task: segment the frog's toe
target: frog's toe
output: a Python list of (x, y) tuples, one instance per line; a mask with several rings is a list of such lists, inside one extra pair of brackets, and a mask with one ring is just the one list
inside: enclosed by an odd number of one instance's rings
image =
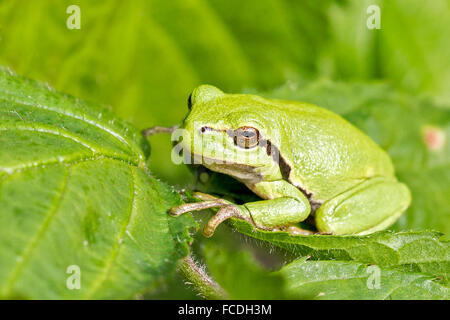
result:
[(250, 217), (245, 216), (237, 206), (233, 205), (226, 205), (219, 210), (206, 224), (203, 229), (203, 235), (208, 238), (212, 236), (219, 225), (226, 220), (230, 218), (235, 218), (247, 221), (254, 224)]
[(170, 215), (176, 217), (188, 212), (204, 210), (205, 209), (217, 207), (222, 207), (230, 204), (228, 202), (222, 199), (214, 199), (216, 200), (211, 200), (203, 201), (199, 202), (187, 203), (171, 208), (169, 212)]

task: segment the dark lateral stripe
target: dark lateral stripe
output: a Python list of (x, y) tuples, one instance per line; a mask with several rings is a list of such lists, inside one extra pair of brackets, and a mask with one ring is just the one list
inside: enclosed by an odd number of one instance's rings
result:
[[(291, 171), (291, 167), (281, 155), (278, 148), (272, 144), (270, 140), (264, 140), (263, 142), (266, 146), (266, 151), (268, 155), (271, 155), (274, 161), (278, 163), (283, 179), (287, 181), (295, 186), (289, 178)], [(311, 206), (312, 211), (314, 212), (320, 207), (322, 203), (312, 199), (313, 194), (307, 191), (299, 186), (296, 186), (307, 198)]]
[(289, 165), (280, 153), (279, 149), (274, 145), (272, 144), (270, 140), (263, 139), (262, 142), (261, 146), (264, 147), (265, 145), (267, 155), (272, 156), (272, 159), (279, 165), (280, 171), (284, 180), (288, 180), (290, 175), (291, 169), (290, 165)]

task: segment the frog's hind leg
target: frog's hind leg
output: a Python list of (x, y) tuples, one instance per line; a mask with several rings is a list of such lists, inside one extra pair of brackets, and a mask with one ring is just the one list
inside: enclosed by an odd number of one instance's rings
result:
[(317, 210), (315, 216), (316, 226), (321, 233), (342, 234), (366, 234), (385, 229), (396, 221), (402, 213), (409, 206), (411, 199), (410, 193), (406, 185), (400, 183), (393, 179), (378, 177), (367, 180), (327, 201)]

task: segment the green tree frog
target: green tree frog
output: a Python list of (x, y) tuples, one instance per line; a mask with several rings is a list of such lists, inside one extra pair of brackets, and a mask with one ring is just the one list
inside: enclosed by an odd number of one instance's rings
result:
[(373, 140), (337, 114), (309, 103), (268, 99), (256, 95), (244, 94), (227, 94), (214, 86), (202, 85), (193, 90), (188, 102), (190, 111), (184, 121), (181, 146), (193, 162), (200, 163), (211, 170), (229, 175), (244, 184), (263, 200), (238, 205), (206, 194), (197, 193), (196, 197), (202, 202), (188, 203), (172, 208), (170, 213), (175, 216), (188, 212), (214, 207), (220, 208), (203, 229), (204, 236), (210, 237), (221, 222), (229, 218), (244, 219), (260, 229), (277, 231), (284, 230), (293, 234), (311, 234), (295, 225), (306, 219), (313, 221), (318, 233), (338, 235), (351, 234), (363, 235), (384, 229), (394, 223), (410, 204), (411, 198), (409, 190), (406, 185), (397, 181), (390, 157)]

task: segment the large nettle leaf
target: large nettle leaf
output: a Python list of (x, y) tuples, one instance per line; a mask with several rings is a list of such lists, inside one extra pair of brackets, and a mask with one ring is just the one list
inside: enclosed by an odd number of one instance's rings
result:
[(147, 170), (146, 161), (149, 151), (148, 144), (133, 127), (115, 119), (108, 111), (72, 97), (60, 94), (45, 86), (13, 75), (2, 69), (0, 75), (0, 298), (127, 298), (152, 287), (175, 268), (177, 260), (187, 254), (190, 237), (187, 230), (194, 225), (192, 218), (186, 217), (179, 219), (170, 218), (166, 211), (172, 206), (180, 203), (180, 198), (171, 188), (152, 177)]
[(371, 265), (367, 265), (351, 261), (306, 261), (306, 259), (300, 259), (286, 266), (274, 274), (284, 276), (284, 286), (286, 293), (290, 298), (305, 299), (415, 299), (449, 299), (449, 288), (435, 281), (431, 277), (418, 273), (408, 272)]
[[(336, 251), (332, 244), (339, 246), (346, 252), (357, 251), (363, 252), (366, 245), (368, 255), (379, 250), (375, 255), (379, 258), (376, 264), (369, 259), (365, 262), (351, 261), (358, 257), (358, 253), (347, 259), (343, 254), (339, 260), (314, 260), (319, 258), (328, 259), (326, 254), (320, 255), (324, 250), (314, 256), (305, 256), (286, 265), (279, 270), (271, 272), (282, 261), (267, 263), (273, 258), (283, 259), (282, 250), (266, 250), (272, 252), (270, 256), (262, 256), (260, 245), (243, 248), (237, 244), (241, 239), (226, 236), (222, 228), (213, 238), (202, 246), (204, 258), (210, 272), (221, 286), (234, 299), (280, 299), (284, 298), (297, 299), (449, 299), (449, 288), (441, 281), (442, 277), (424, 273), (414, 268), (393, 266), (393, 257), (396, 253), (399, 258), (406, 258), (408, 251), (412, 259), (412, 250), (418, 251), (414, 258), (419, 262), (429, 250), (431, 255), (446, 254), (442, 252), (435, 252), (424, 242), (409, 241), (410, 249), (405, 238), (415, 238), (412, 234), (399, 235), (380, 233), (369, 239), (362, 237), (352, 237), (346, 241), (343, 237), (336, 237), (333, 242), (329, 238), (311, 237), (298, 237), (297, 241), (310, 242), (310, 247), (333, 248), (329, 251)], [(390, 253), (383, 249), (383, 243), (385, 243)], [(398, 241), (397, 248), (393, 249), (395, 241)], [(365, 255), (359, 255), (363, 261)], [(416, 235), (417, 240), (422, 238)], [(299, 245), (292, 244), (294, 248)], [(380, 259), (384, 256), (385, 260)]]
[(299, 256), (309, 256), (314, 260), (328, 260), (357, 261), (385, 267), (393, 267), (410, 272), (420, 272), (435, 277), (444, 283), (448, 282), (450, 271), (450, 241), (440, 241), (442, 234), (436, 232), (418, 231), (397, 232), (385, 231), (363, 236), (331, 236), (327, 235), (293, 236), (284, 232), (271, 232), (260, 230), (255, 230), (248, 222), (234, 221), (233, 225), (241, 232), (255, 238), (266, 241), (285, 249)]

